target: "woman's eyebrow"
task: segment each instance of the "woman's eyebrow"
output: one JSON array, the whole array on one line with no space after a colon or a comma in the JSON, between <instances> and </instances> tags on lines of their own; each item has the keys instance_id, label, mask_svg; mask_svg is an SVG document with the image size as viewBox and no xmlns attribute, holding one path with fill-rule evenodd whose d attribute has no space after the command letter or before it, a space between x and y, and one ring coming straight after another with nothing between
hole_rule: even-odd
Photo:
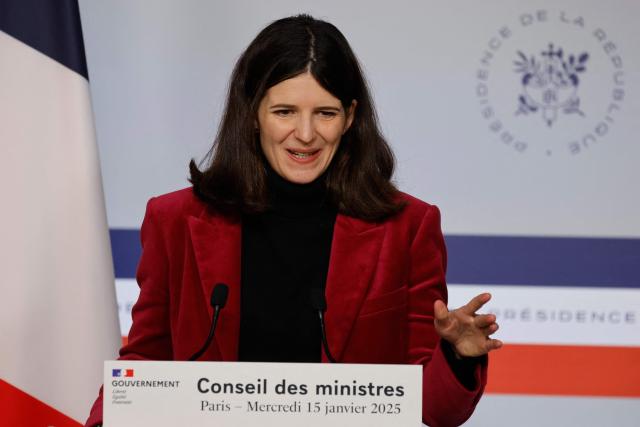
<instances>
[{"instance_id":1,"label":"woman's eyebrow","mask_svg":"<svg viewBox=\"0 0 640 427\"><path fill-rule=\"evenodd\" d=\"M269 107L271 109L283 108L288 109L295 109L296 107L296 106L291 104L287 104L279 103L281 104L276 104Z\"/></svg>"},{"instance_id":2,"label":"woman's eyebrow","mask_svg":"<svg viewBox=\"0 0 640 427\"><path fill-rule=\"evenodd\" d=\"M278 103L280 104L276 104L269 107L271 109L297 109L297 106L290 104ZM337 111L337 112L341 111L341 107L337 107L332 105L327 105L325 106L320 106L315 108L315 110L330 110Z\"/></svg>"}]
</instances>

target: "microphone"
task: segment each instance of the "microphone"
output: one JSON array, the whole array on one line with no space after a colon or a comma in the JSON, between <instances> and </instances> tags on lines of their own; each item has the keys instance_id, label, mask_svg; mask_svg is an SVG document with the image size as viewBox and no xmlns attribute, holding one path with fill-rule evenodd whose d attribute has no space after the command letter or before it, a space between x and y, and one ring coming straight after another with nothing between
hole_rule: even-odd
<instances>
[{"instance_id":1,"label":"microphone","mask_svg":"<svg viewBox=\"0 0 640 427\"><path fill-rule=\"evenodd\" d=\"M219 313L226 303L228 295L228 285L221 283L215 285L210 298L210 304L214 310L213 318L208 336L205 341L205 342L201 348L189 358L189 361L194 361L201 357L209 346L213 338L219 315Z\"/></svg>"},{"instance_id":2,"label":"microphone","mask_svg":"<svg viewBox=\"0 0 640 427\"><path fill-rule=\"evenodd\" d=\"M326 356L328 360L332 363L336 363L336 361L331 354L327 340L325 328L324 313L327 307L326 301L324 293L324 289L320 288L312 288L310 291L311 303L312 307L318 312L320 323L321 328L322 344L323 349Z\"/></svg>"}]
</instances>

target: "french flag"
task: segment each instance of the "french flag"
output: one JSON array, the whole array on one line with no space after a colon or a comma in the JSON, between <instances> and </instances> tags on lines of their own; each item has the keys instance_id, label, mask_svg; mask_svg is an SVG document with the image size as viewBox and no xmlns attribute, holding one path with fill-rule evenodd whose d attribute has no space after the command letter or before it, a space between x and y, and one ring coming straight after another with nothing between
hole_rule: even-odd
<instances>
[{"instance_id":1,"label":"french flag","mask_svg":"<svg viewBox=\"0 0 640 427\"><path fill-rule=\"evenodd\" d=\"M75 0L0 0L0 192L3 201L0 217L0 335L3 341L0 356L0 426L37 426L77 427L85 420L102 381L103 360L115 358L120 339L109 238L89 89L89 84L78 5Z\"/></svg>"},{"instance_id":2,"label":"french flag","mask_svg":"<svg viewBox=\"0 0 640 427\"><path fill-rule=\"evenodd\" d=\"M124 373L122 369L113 369L112 372L112 377L134 377L134 370L132 369L126 369L125 368Z\"/></svg>"}]
</instances>

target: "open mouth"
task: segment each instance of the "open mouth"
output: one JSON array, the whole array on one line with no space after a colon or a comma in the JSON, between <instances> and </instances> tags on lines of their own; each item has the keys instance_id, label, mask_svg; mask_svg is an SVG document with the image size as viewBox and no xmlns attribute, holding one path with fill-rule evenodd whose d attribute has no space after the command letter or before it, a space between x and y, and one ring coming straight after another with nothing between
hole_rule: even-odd
<instances>
[{"instance_id":1,"label":"open mouth","mask_svg":"<svg viewBox=\"0 0 640 427\"><path fill-rule=\"evenodd\" d=\"M287 149L287 151L291 157L301 160L310 159L314 157L318 154L320 150L316 150L307 152L303 152L297 151L291 149Z\"/></svg>"}]
</instances>

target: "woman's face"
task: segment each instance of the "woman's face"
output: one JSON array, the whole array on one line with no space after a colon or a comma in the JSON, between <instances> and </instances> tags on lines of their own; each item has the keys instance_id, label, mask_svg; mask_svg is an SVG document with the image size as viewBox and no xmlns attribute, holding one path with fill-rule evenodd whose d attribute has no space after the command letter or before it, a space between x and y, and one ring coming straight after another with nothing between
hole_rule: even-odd
<instances>
[{"instance_id":1,"label":"woman's face","mask_svg":"<svg viewBox=\"0 0 640 427\"><path fill-rule=\"evenodd\" d=\"M356 103L355 99L346 112L339 100L319 85L310 73L304 73L279 83L269 89L260 103L258 110L258 123L261 147L271 167L282 177L291 182L302 184L312 182L327 169L338 147L341 137L349 128L353 120Z\"/></svg>"}]
</instances>

